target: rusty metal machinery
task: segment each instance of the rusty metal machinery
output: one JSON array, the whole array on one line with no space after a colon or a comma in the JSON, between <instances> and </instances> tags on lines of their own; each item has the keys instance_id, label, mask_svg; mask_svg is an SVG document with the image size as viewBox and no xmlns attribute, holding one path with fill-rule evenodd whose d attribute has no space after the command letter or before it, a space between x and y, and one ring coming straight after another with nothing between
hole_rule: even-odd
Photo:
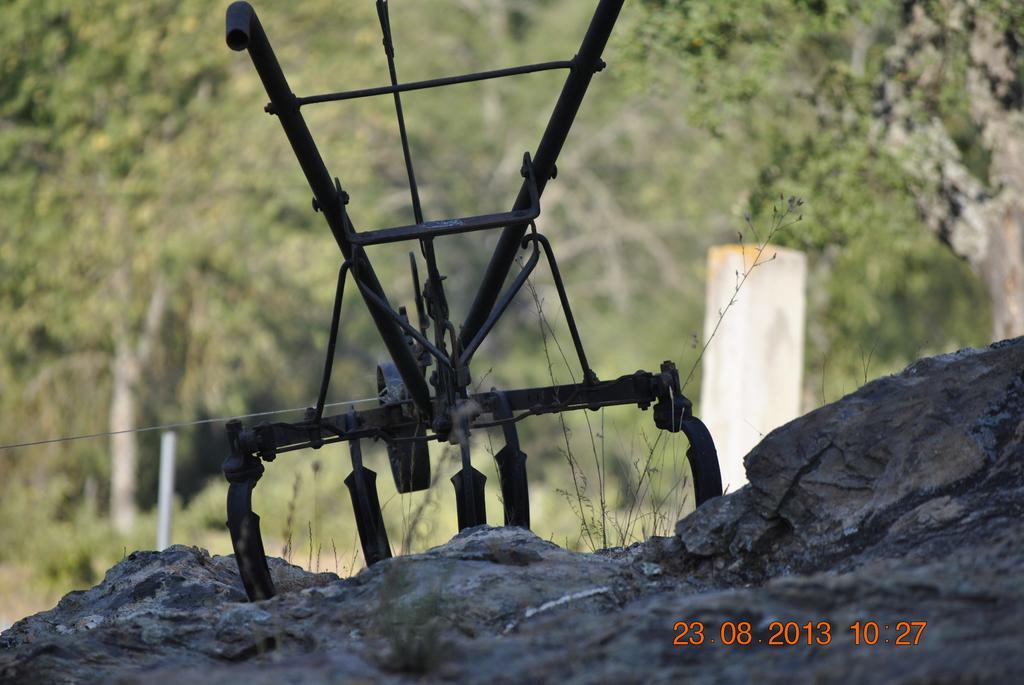
<instances>
[{"instance_id":1,"label":"rusty metal machinery","mask_svg":"<svg viewBox=\"0 0 1024 685\"><path fill-rule=\"evenodd\" d=\"M247 51L270 99L265 109L279 120L313 193L313 209L323 215L342 253L319 399L301 421L246 424L234 419L227 424L230 452L222 467L229 484L227 524L246 592L252 601L275 595L251 494L268 463L284 452L348 442L353 470L346 480L367 565L392 556L377 493L376 474L362 463L361 440L384 441L396 488L403 493L425 489L431 484L429 441L446 441L461 447L462 467L453 477L459 529L486 523L483 476L471 463L470 435L473 430L501 427L506 444L496 455L506 525L530 527L526 456L519 446L516 423L528 416L622 405L651 408L658 429L685 433L691 444L687 452L698 505L722 493L721 478L713 440L681 391L677 366L666 360L656 372L641 371L602 381L589 365L550 242L536 229L541 197L593 75L603 69L602 53L624 0L600 0L576 56L571 59L409 83L398 83L387 1L375 0L391 77L389 86L301 97L292 92L254 9L246 2L235 2L227 9L226 40L231 50ZM509 212L427 221L423 219L401 102L403 92L556 69L569 72L535 153L523 154L521 188ZM301 112L305 105L392 94L400 132L415 224L358 232L349 215L350 198L337 178L330 176ZM581 383L473 393L469 390L473 356L540 261L542 252L551 271L582 372ZM392 360L377 367L379 406L324 416L346 282L351 279L367 307ZM458 330L452 320L435 255L435 239L448 235L501 228L498 242L471 306ZM418 241L427 274L421 286L415 253L409 253L415 296L415 321L411 321L404 307L393 308L374 271L367 247L402 241ZM524 249L527 253L521 269L505 287L513 262Z\"/></svg>"}]
</instances>

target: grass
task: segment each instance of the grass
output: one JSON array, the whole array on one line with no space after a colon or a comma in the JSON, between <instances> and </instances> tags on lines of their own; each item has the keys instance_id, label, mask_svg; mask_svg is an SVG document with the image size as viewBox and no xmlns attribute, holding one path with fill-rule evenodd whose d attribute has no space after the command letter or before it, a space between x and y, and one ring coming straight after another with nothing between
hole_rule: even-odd
<instances>
[{"instance_id":1,"label":"grass","mask_svg":"<svg viewBox=\"0 0 1024 685\"><path fill-rule=\"evenodd\" d=\"M445 598L439 579L432 587L424 589L410 571L410 563L397 560L388 564L382 577L374 628L374 632L385 640L387 649L379 658L381 667L391 671L409 674L424 675L434 671L441 663L445 654L444 624L443 613Z\"/></svg>"},{"instance_id":2,"label":"grass","mask_svg":"<svg viewBox=\"0 0 1024 685\"><path fill-rule=\"evenodd\" d=\"M600 415L600 431L595 431L588 411L583 413L593 458L592 475L596 484L596 496L588 494L592 481L573 448L572 433L565 414L558 414L562 440L559 450L569 468L573 488L558 490L579 522L577 545L583 545L592 550L609 547L611 543L621 546L656 535L672 534L675 523L694 507L688 461L680 469L679 435L660 432L652 442L644 431L639 431L645 448L638 456L633 446L625 453L636 455L630 460L634 481L619 488L627 493L625 507L611 508L608 501L608 476L605 417L603 408ZM729 301L721 311L681 385L683 390L691 382L725 317L736 302L749 277L754 270L775 259L775 254L766 258L767 249L777 234L802 220L803 199L780 196L781 206L774 206L769 228L762 234L757 231L749 215L745 217L746 227L755 241L752 260L736 273L736 282ZM531 279L526 284L533 300L549 377L553 385L557 383L552 348L556 349L573 382L577 381L565 352L544 311L544 303ZM870 360L869 353L864 362L865 378ZM743 244L743 232L738 238ZM671 455L666 454L671 443Z\"/></svg>"},{"instance_id":3,"label":"grass","mask_svg":"<svg viewBox=\"0 0 1024 685\"><path fill-rule=\"evenodd\" d=\"M290 563L293 549L293 540L292 535L295 513L295 507L298 500L301 482L301 473L295 474L291 497L288 504L288 513L285 522L283 535L285 542L281 555L284 559Z\"/></svg>"},{"instance_id":4,"label":"grass","mask_svg":"<svg viewBox=\"0 0 1024 685\"><path fill-rule=\"evenodd\" d=\"M567 414L557 415L562 438L558 450L570 470L571 489L557 489L578 521L579 527L575 544L566 542L569 547L595 550L615 545L622 546L651 535L667 533L674 522L666 513L666 508L673 497L682 498L673 509L681 515L686 505L684 487L689 481L689 473L675 474L675 481L666 487L663 481L666 441L659 435L652 444L641 431L646 448L643 454L632 459L631 466L635 475L635 482L620 484L619 491L625 489L626 507L611 507L605 415L603 408L600 412L600 430L595 431L589 412L582 412L592 464L593 477L588 475L586 467L577 456ZM564 350L544 311L544 303L532 281L528 279L526 284L535 307L544 355L551 384L557 384L552 347L556 349L573 382L577 380ZM596 483L596 496L588 494L592 483ZM624 454L636 454L632 447Z\"/></svg>"}]
</instances>

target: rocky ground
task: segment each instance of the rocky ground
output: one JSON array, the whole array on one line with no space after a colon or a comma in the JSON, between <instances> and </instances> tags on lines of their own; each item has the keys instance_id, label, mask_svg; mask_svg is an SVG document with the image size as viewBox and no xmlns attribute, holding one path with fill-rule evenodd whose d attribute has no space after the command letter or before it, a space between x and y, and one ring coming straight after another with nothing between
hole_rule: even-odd
<instances>
[{"instance_id":1,"label":"rocky ground","mask_svg":"<svg viewBox=\"0 0 1024 685\"><path fill-rule=\"evenodd\" d=\"M246 603L232 558L210 557L202 550L177 545L161 553L136 552L110 570L100 586L66 596L54 609L22 620L0 636L0 683L125 683L356 683L438 681L481 683L840 682L929 683L1024 682L1024 339L925 360L774 431L745 459L751 485L707 505L678 524L676 536L597 554L573 554L520 529L473 528L428 553L385 561L351 579L310 574L275 559L272 566L281 595L263 603ZM856 644L851 626L859 621L863 643L875 637L868 621L878 625L877 644Z\"/></svg>"}]
</instances>

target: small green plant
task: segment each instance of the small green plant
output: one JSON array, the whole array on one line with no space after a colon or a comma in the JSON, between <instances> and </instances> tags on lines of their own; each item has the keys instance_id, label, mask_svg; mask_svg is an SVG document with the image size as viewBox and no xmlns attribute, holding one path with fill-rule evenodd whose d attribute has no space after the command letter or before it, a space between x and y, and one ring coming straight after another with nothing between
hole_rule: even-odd
<instances>
[{"instance_id":1,"label":"small green plant","mask_svg":"<svg viewBox=\"0 0 1024 685\"><path fill-rule=\"evenodd\" d=\"M437 494L444 471L440 468L434 468L432 474L429 487L423 494L418 504L412 506L412 499L409 495L402 496L402 524L401 547L404 553L408 552L427 537L423 532L429 521L428 514L438 508ZM451 449L446 449L439 465L452 460L453 456Z\"/></svg>"},{"instance_id":2,"label":"small green plant","mask_svg":"<svg viewBox=\"0 0 1024 685\"><path fill-rule=\"evenodd\" d=\"M291 555L293 550L292 537L295 509L297 503L301 481L300 473L296 473L293 485L292 494L288 504L288 509L283 536L285 540L285 544L282 550L282 556L286 561L291 562Z\"/></svg>"},{"instance_id":3,"label":"small green plant","mask_svg":"<svg viewBox=\"0 0 1024 685\"><path fill-rule=\"evenodd\" d=\"M563 413L559 413L558 418L565 447L559 447L559 451L565 458L571 473L573 485L573 493L561 489L557 491L562 495L580 523L579 541L585 540L591 550L607 546L607 509L605 495L605 482L606 464L598 454L589 415L584 414L590 433L598 479L599 505L596 512L591 498L587 495L588 481L585 471L575 456L570 438L571 433ZM536 309L545 359L552 384L556 383L552 356L549 344L549 338L557 348L572 380L576 381L565 353L544 313L542 300L532 280L528 278L526 284Z\"/></svg>"},{"instance_id":4,"label":"small green plant","mask_svg":"<svg viewBox=\"0 0 1024 685\"><path fill-rule=\"evenodd\" d=\"M803 199L792 196L787 199L781 194L778 201L785 203L782 209L777 205L773 205L772 220L766 233L762 236L757 231L748 212L744 217L745 224L755 239L753 259L749 265L744 264L744 271L736 273L736 281L730 301L718 313L718 317L713 328L681 385L684 390L692 379L705 353L718 331L727 313L736 302L742 288L753 271L764 264L774 260L776 255L765 258L765 253L773 238L781 231L801 221L803 217L801 209L804 204ZM743 232L737 233L740 244L744 243Z\"/></svg>"},{"instance_id":5,"label":"small green plant","mask_svg":"<svg viewBox=\"0 0 1024 685\"><path fill-rule=\"evenodd\" d=\"M445 651L444 644L442 610L445 597L439 583L430 589L423 589L408 569L413 562L396 559L388 562L382 576L375 630L385 640L387 649L381 656L381 666L389 670L410 674L423 675L434 671L440 663Z\"/></svg>"}]
</instances>

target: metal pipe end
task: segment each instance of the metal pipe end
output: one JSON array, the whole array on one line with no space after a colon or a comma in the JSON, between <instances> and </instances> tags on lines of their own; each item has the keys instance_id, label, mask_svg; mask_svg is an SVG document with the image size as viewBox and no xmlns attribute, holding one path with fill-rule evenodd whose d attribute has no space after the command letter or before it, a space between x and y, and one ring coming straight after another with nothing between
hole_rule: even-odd
<instances>
[{"instance_id":1,"label":"metal pipe end","mask_svg":"<svg viewBox=\"0 0 1024 685\"><path fill-rule=\"evenodd\" d=\"M251 23L255 16L255 11L249 3L244 1L233 2L228 8L226 15L226 42L229 48L236 51L245 50L249 44Z\"/></svg>"}]
</instances>

